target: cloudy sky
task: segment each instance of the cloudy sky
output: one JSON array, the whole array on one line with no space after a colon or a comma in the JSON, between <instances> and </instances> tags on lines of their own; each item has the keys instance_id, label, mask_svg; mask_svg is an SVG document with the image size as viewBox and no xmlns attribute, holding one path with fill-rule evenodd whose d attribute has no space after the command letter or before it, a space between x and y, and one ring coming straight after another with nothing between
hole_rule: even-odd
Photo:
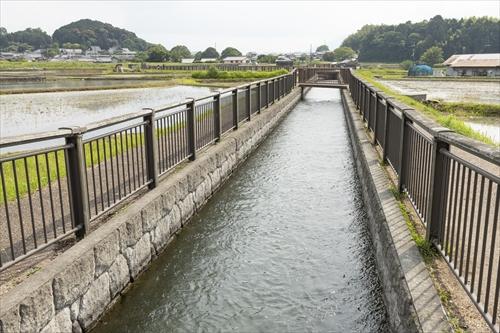
<instances>
[{"instance_id":1,"label":"cloudy sky","mask_svg":"<svg viewBox=\"0 0 500 333\"><path fill-rule=\"evenodd\" d=\"M192 50L201 50L209 46L216 46L219 51L228 46L234 46L244 52L251 51L265 52L308 51L310 46L326 44L333 48L338 46L346 36L360 28L365 24L390 24L408 21L420 21L439 14L446 18L455 18L475 16L500 16L500 1L317 1L126 1L34 1L0 0L0 24L10 32L38 26L50 34L60 26L82 18L96 19L133 31L140 37L150 42L162 44L169 48L178 44L185 44Z\"/></svg>"}]
</instances>

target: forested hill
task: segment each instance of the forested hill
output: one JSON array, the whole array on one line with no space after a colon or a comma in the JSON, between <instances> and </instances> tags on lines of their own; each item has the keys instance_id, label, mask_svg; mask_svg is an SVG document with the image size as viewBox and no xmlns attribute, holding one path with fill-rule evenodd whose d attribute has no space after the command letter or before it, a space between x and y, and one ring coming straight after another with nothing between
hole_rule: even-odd
<instances>
[{"instance_id":1,"label":"forested hill","mask_svg":"<svg viewBox=\"0 0 500 333\"><path fill-rule=\"evenodd\" d=\"M358 53L360 61L377 62L400 62L406 60L417 60L429 48L435 46L440 47L443 51L444 60L452 54L459 53L463 54L472 53L500 53L500 19L488 17L473 17L465 19L444 19L439 15L430 19L415 23L409 22L393 25L366 25L343 41L342 46L350 47Z\"/></svg>"},{"instance_id":2,"label":"forested hill","mask_svg":"<svg viewBox=\"0 0 500 333\"><path fill-rule=\"evenodd\" d=\"M136 34L127 30L115 27L110 24L88 19L82 19L61 27L54 32L52 37L54 42L61 44L69 43L79 44L87 48L92 45L98 46L105 50L111 47L121 47L128 48L135 51L145 51L151 44L142 39L137 37Z\"/></svg>"},{"instance_id":3,"label":"forested hill","mask_svg":"<svg viewBox=\"0 0 500 333\"><path fill-rule=\"evenodd\" d=\"M69 44L73 48L79 48L86 49L92 46L98 46L107 51L110 47L116 47L127 48L133 51L144 51L152 45L144 40L137 37L135 33L127 30L115 27L110 24L88 19L82 19L61 27L56 30L52 36L38 28L28 28L22 31L8 33L5 28L0 27L0 50L14 52L23 52L28 50L43 49L54 47L55 42L59 48Z\"/></svg>"}]
</instances>

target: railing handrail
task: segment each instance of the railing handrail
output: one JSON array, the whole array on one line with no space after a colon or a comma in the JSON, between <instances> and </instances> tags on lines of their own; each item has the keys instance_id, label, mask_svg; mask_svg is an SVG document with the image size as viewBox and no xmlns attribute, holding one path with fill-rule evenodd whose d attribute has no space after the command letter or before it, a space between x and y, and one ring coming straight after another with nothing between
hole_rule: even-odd
<instances>
[{"instance_id":1,"label":"railing handrail","mask_svg":"<svg viewBox=\"0 0 500 333\"><path fill-rule=\"evenodd\" d=\"M438 137L442 140L474 155L495 164L500 164L500 150L493 147L478 140L471 138L465 136L439 124L434 120L419 112L402 102L395 100L393 97L389 96L371 84L365 81L355 74L350 67L349 71L355 78L363 82L371 92L383 97L384 101L388 103L399 111L405 111L407 117L420 126L426 131L433 135ZM436 129L444 129L447 131L436 131Z\"/></svg>"},{"instance_id":2,"label":"railing handrail","mask_svg":"<svg viewBox=\"0 0 500 333\"><path fill-rule=\"evenodd\" d=\"M86 129L86 132L92 131L115 125L143 117L153 112L160 112L165 111L186 105L187 101L178 102L165 106L158 107L151 109L145 109L136 112L132 112L122 115L90 123L80 126ZM0 149L14 146L27 144L39 141L47 141L56 139L65 138L73 134L72 130L64 129L50 131L33 133L16 136L0 137ZM218 92L195 99L195 103L206 99L213 98L218 95L245 88L265 82L279 79L295 73L297 69L293 69L290 73L280 75L274 77L251 82L222 90Z\"/></svg>"}]
</instances>

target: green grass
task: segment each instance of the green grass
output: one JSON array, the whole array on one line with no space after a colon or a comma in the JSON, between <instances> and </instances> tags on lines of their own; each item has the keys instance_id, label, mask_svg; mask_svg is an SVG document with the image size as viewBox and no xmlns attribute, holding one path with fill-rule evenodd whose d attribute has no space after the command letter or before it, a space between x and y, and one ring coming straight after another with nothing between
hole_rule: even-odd
<instances>
[{"instance_id":1,"label":"green grass","mask_svg":"<svg viewBox=\"0 0 500 333\"><path fill-rule=\"evenodd\" d=\"M356 71L357 76L371 84L386 94L393 97L399 101L414 108L415 109L422 112L443 126L447 127L456 132L463 135L491 145L498 146L492 139L476 131L452 114L445 114L428 105L417 101L410 97L399 94L381 83L375 80L374 73L372 70L360 69Z\"/></svg>"},{"instance_id":2,"label":"green grass","mask_svg":"<svg viewBox=\"0 0 500 333\"><path fill-rule=\"evenodd\" d=\"M16 199L16 191L21 198L29 192L34 193L41 187L43 188L51 182L57 181L58 176L63 182L67 172L63 150L58 151L29 157L2 164L7 201L11 201ZM113 137L109 139L100 139L84 145L85 159L85 163L87 168L109 160L113 157L138 146L143 145L144 138L142 133L134 133L125 135ZM171 132L177 131L185 127L185 123L181 122L173 125L165 129L157 129L158 138L164 136ZM0 182L0 202L4 203L4 193L3 186ZM196 117L200 120L208 116L203 114ZM212 113L210 109L204 113ZM62 182L61 186L65 186Z\"/></svg>"},{"instance_id":3,"label":"green grass","mask_svg":"<svg viewBox=\"0 0 500 333\"><path fill-rule=\"evenodd\" d=\"M270 71L217 71L219 70L196 71L192 73L192 78L197 79L216 79L220 80L231 79L262 79L269 78L281 75L287 74L289 72L283 69L282 70Z\"/></svg>"},{"instance_id":4,"label":"green grass","mask_svg":"<svg viewBox=\"0 0 500 333\"><path fill-rule=\"evenodd\" d=\"M500 104L484 104L478 103L456 102L429 101L424 104L430 106L439 111L446 114L449 114L461 117L500 117Z\"/></svg>"}]
</instances>

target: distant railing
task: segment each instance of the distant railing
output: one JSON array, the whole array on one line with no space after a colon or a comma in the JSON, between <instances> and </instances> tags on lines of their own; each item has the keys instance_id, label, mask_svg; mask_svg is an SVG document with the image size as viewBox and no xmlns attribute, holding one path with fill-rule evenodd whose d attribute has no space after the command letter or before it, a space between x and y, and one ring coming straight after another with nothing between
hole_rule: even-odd
<instances>
[{"instance_id":1,"label":"distant railing","mask_svg":"<svg viewBox=\"0 0 500 333\"><path fill-rule=\"evenodd\" d=\"M91 124L86 127L65 128L54 132L7 138L0 140L0 149L4 150L0 156L0 207L0 257L0 271L62 239L76 233L79 239L87 234L93 221L135 193L147 187L151 189L157 186L159 176L163 175L183 161L195 159L198 151L219 140L224 133L237 129L239 125L292 91L297 84L298 74L295 69L291 73L225 90L208 96L157 109L144 109L139 112ZM45 147L33 149L32 144Z\"/></svg>"},{"instance_id":2,"label":"distant railing","mask_svg":"<svg viewBox=\"0 0 500 333\"><path fill-rule=\"evenodd\" d=\"M210 63L181 64L163 64L145 63L141 65L141 69L165 70L178 71L198 71L207 70L212 67L216 68L223 71L273 71L282 69L291 70L293 66L286 66L271 64L260 65L244 64L232 64Z\"/></svg>"},{"instance_id":3,"label":"distant railing","mask_svg":"<svg viewBox=\"0 0 500 333\"><path fill-rule=\"evenodd\" d=\"M341 70L341 78L349 85L350 93L368 128L373 133L373 142L382 148L383 160L389 164L397 175L399 190L405 192L426 227L426 237L434 243L491 328L498 333L500 274L500 235L499 216L500 150L467 138L440 126L409 107L396 101L354 75L351 70Z\"/></svg>"}]
</instances>

